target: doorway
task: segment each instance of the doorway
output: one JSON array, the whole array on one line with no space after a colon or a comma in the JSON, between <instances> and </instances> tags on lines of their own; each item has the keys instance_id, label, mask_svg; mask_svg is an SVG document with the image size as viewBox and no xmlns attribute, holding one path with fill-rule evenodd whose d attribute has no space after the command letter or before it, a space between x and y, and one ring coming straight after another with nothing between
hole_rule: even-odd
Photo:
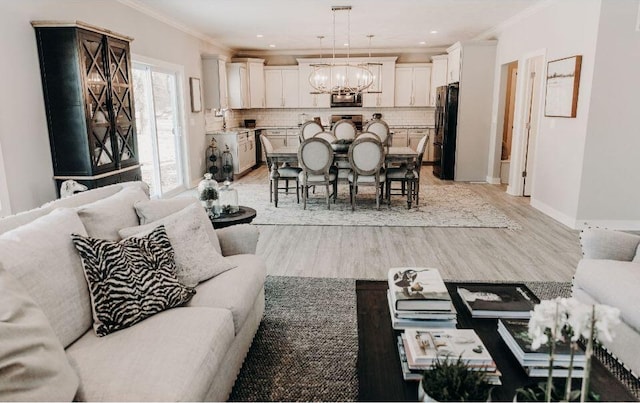
<instances>
[{"instance_id":1,"label":"doorway","mask_svg":"<svg viewBox=\"0 0 640 403\"><path fill-rule=\"evenodd\" d=\"M539 112L539 104L540 90L543 76L542 72L543 60L542 56L538 56L527 60L527 81L525 102L524 135L524 168L522 176L522 196L531 196L533 180L533 167L535 159L535 147L538 130Z\"/></svg>"},{"instance_id":2,"label":"doorway","mask_svg":"<svg viewBox=\"0 0 640 403\"><path fill-rule=\"evenodd\" d=\"M181 101L178 86L180 74L176 71L148 64L134 62L133 69L134 92L137 133L142 180L149 184L151 197L169 197L186 190L183 163L183 142L180 107Z\"/></svg>"},{"instance_id":3,"label":"doorway","mask_svg":"<svg viewBox=\"0 0 640 403\"><path fill-rule=\"evenodd\" d=\"M518 68L518 60L507 64L507 85L505 97L505 105L501 151L500 177L503 184L508 184L509 180L509 169L511 154L512 140L514 124L517 76Z\"/></svg>"}]
</instances>

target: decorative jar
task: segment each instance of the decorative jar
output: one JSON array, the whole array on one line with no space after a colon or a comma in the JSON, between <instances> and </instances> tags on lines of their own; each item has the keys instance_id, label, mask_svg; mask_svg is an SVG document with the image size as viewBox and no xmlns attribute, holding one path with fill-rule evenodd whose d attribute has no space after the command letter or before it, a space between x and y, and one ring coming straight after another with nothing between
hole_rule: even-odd
<instances>
[{"instance_id":1,"label":"decorative jar","mask_svg":"<svg viewBox=\"0 0 640 403\"><path fill-rule=\"evenodd\" d=\"M222 179L225 181L233 181L233 157L230 150L228 145L226 145L226 149L222 154L221 160L222 164Z\"/></svg>"},{"instance_id":2,"label":"decorative jar","mask_svg":"<svg viewBox=\"0 0 640 403\"><path fill-rule=\"evenodd\" d=\"M232 187L231 182L227 180L219 190L219 202L221 210L221 214L226 215L235 213L239 211L238 200L238 194L236 189Z\"/></svg>"},{"instance_id":3,"label":"decorative jar","mask_svg":"<svg viewBox=\"0 0 640 403\"><path fill-rule=\"evenodd\" d=\"M212 177L212 173L206 173L203 180L198 184L198 197L210 217L218 217L220 213L219 194L217 182Z\"/></svg>"},{"instance_id":4,"label":"decorative jar","mask_svg":"<svg viewBox=\"0 0 640 403\"><path fill-rule=\"evenodd\" d=\"M220 179L220 155L215 138L212 138L210 144L207 148L205 154L205 162L207 167L207 171L212 174L213 179L218 180Z\"/></svg>"}]
</instances>

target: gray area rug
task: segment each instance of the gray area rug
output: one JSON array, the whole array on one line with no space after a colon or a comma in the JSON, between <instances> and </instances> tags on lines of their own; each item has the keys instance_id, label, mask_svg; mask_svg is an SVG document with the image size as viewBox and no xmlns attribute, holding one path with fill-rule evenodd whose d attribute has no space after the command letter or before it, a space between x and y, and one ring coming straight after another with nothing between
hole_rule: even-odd
<instances>
[{"instance_id":1,"label":"gray area rug","mask_svg":"<svg viewBox=\"0 0 640 403\"><path fill-rule=\"evenodd\" d=\"M303 210L302 200L297 205L295 193L295 184L291 182L293 187L288 195L281 192L277 209L269 200L269 191L268 184L237 184L239 203L256 209L257 216L252 223L263 225L316 225L339 226L383 226L503 228L520 229L519 225L478 193L472 190L472 185L455 185L421 186L419 207L408 210L406 206L406 198L401 196L393 196L390 208L385 202L379 211L375 209L375 195L373 187L367 186L361 187L357 199L357 207L355 212L351 211L347 184L339 184L337 202L331 205L331 209L327 210L324 188L317 187L315 194L311 193L307 203L307 210Z\"/></svg>"},{"instance_id":2,"label":"gray area rug","mask_svg":"<svg viewBox=\"0 0 640 403\"><path fill-rule=\"evenodd\" d=\"M266 300L265 314L229 399L235 401L356 401L358 396L357 363L358 344L355 279L312 278L268 276L265 284ZM638 397L640 396L640 382L604 350L597 349L596 357ZM526 282L527 286L541 299L570 295L570 282Z\"/></svg>"}]
</instances>

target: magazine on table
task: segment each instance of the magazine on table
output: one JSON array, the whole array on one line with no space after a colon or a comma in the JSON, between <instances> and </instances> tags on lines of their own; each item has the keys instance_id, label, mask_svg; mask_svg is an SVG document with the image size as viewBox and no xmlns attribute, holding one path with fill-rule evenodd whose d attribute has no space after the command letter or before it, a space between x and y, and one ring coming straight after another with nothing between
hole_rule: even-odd
<instances>
[{"instance_id":1,"label":"magazine on table","mask_svg":"<svg viewBox=\"0 0 640 403\"><path fill-rule=\"evenodd\" d=\"M533 292L524 284L506 283L481 283L475 284L469 283L457 287L457 291L464 304L470 312L473 318L507 318L526 319L530 318L531 312L536 304L540 302Z\"/></svg>"},{"instance_id":2,"label":"magazine on table","mask_svg":"<svg viewBox=\"0 0 640 403\"><path fill-rule=\"evenodd\" d=\"M438 270L433 268L423 268L410 267L406 268L391 268L388 272L388 284L391 296L392 302L396 310L418 310L451 311L452 307L450 296Z\"/></svg>"},{"instance_id":3,"label":"magazine on table","mask_svg":"<svg viewBox=\"0 0 640 403\"><path fill-rule=\"evenodd\" d=\"M451 359L455 360L459 358L471 365L484 366L495 366L494 362L486 347L473 329L423 328L419 329L407 329L405 333L407 344L407 354L413 356L413 361L418 365L430 365L438 360L447 359Z\"/></svg>"}]
</instances>

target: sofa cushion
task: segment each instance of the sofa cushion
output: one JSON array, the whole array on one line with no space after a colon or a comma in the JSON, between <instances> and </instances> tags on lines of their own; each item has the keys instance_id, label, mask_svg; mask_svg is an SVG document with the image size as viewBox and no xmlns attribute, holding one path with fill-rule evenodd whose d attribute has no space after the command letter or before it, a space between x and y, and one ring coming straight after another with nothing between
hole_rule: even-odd
<instances>
[{"instance_id":1,"label":"sofa cushion","mask_svg":"<svg viewBox=\"0 0 640 403\"><path fill-rule=\"evenodd\" d=\"M240 330L248 315L257 296L263 288L266 276L266 267L264 261L256 255L235 255L226 258L238 266L196 286L197 293L187 305L194 307L205 307L224 308L231 311L236 333Z\"/></svg>"},{"instance_id":2,"label":"sofa cushion","mask_svg":"<svg viewBox=\"0 0 640 403\"><path fill-rule=\"evenodd\" d=\"M146 225L121 229L118 234L124 238L131 236L139 237L147 234L161 224L165 226L169 240L174 250L178 279L182 284L192 287L235 266L213 248L207 232L212 226L202 208L199 204L193 203L178 212ZM204 221L201 214L205 215Z\"/></svg>"},{"instance_id":3,"label":"sofa cushion","mask_svg":"<svg viewBox=\"0 0 640 403\"><path fill-rule=\"evenodd\" d=\"M196 199L189 197L177 197L177 198L162 200L150 200L138 202L134 206L140 220L140 224L146 224L157 221L181 210L192 204L201 205ZM219 253L221 253L221 249L216 232L211 224L207 229L207 233L214 248ZM207 214L201 206L200 216L203 221L210 222Z\"/></svg>"},{"instance_id":4,"label":"sofa cushion","mask_svg":"<svg viewBox=\"0 0 640 403\"><path fill-rule=\"evenodd\" d=\"M57 209L47 215L39 218L26 225L19 227L0 236L0 264L21 283L44 312L64 348L91 328L91 307L89 294L80 259L72 243L70 233L86 234L85 229L76 212L71 209Z\"/></svg>"},{"instance_id":5,"label":"sofa cushion","mask_svg":"<svg viewBox=\"0 0 640 403\"><path fill-rule=\"evenodd\" d=\"M80 377L80 386L76 399L84 401L203 401L212 380L233 340L234 335L231 314L228 310L205 308L176 308L158 314L133 326L100 338L89 332L67 349L67 356Z\"/></svg>"},{"instance_id":6,"label":"sofa cushion","mask_svg":"<svg viewBox=\"0 0 640 403\"><path fill-rule=\"evenodd\" d=\"M599 303L615 307L620 309L622 320L637 331L640 331L640 295L634 285L640 284L640 263L609 260L583 259L579 262L574 279L574 285L582 289Z\"/></svg>"},{"instance_id":7,"label":"sofa cushion","mask_svg":"<svg viewBox=\"0 0 640 403\"><path fill-rule=\"evenodd\" d=\"M125 187L120 192L108 197L89 204L84 205L78 208L78 214L86 229L87 234L91 237L117 241L121 239L118 233L119 229L138 225L139 221L137 215L133 206L135 202L143 200L149 200L147 194L139 187Z\"/></svg>"},{"instance_id":8,"label":"sofa cushion","mask_svg":"<svg viewBox=\"0 0 640 403\"><path fill-rule=\"evenodd\" d=\"M640 244L639 244L636 250L636 252L635 256L632 261L636 263L640 263Z\"/></svg>"},{"instance_id":9,"label":"sofa cushion","mask_svg":"<svg viewBox=\"0 0 640 403\"><path fill-rule=\"evenodd\" d=\"M78 387L78 378L68 361L61 344L50 325L45 315L16 279L0 267L0 401L72 401Z\"/></svg>"},{"instance_id":10,"label":"sofa cushion","mask_svg":"<svg viewBox=\"0 0 640 403\"><path fill-rule=\"evenodd\" d=\"M95 331L98 336L104 336L112 332L128 327L164 310L184 304L194 295L195 289L181 285L176 276L174 253L164 227L161 225L142 238L128 238L117 243L110 241L76 235L72 235L73 241L81 257L91 296Z\"/></svg>"}]
</instances>

